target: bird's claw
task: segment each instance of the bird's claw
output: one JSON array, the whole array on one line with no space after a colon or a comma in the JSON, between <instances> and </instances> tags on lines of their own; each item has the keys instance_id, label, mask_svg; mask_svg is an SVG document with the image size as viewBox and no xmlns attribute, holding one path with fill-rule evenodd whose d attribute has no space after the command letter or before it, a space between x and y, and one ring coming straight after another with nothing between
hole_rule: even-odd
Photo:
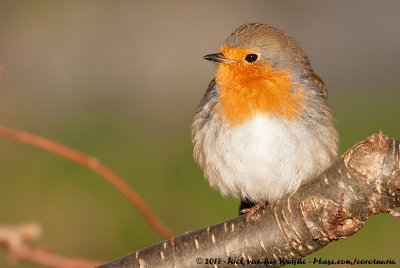
<instances>
[{"instance_id":1,"label":"bird's claw","mask_svg":"<svg viewBox=\"0 0 400 268\"><path fill-rule=\"evenodd\" d=\"M242 214L247 214L246 217L246 222L248 222L257 218L252 216L260 209L264 209L266 208L266 204L264 203L258 203L253 206L254 207L242 209L240 212Z\"/></svg>"}]
</instances>

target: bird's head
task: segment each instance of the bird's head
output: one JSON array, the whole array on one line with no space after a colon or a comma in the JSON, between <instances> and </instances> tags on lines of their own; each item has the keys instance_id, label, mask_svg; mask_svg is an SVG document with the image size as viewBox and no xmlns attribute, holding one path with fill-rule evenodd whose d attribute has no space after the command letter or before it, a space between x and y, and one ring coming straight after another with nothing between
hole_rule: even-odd
<instances>
[{"instance_id":1,"label":"bird's head","mask_svg":"<svg viewBox=\"0 0 400 268\"><path fill-rule=\"evenodd\" d=\"M204 56L205 59L218 63L216 75L216 82L220 90L220 119L232 126L240 125L260 114L281 117L286 120L290 120L301 115L306 92L299 79L294 78L311 70L307 57L302 52L295 43L282 32L268 25L252 23L248 23L235 30L227 39L221 47L219 53Z\"/></svg>"}]
</instances>

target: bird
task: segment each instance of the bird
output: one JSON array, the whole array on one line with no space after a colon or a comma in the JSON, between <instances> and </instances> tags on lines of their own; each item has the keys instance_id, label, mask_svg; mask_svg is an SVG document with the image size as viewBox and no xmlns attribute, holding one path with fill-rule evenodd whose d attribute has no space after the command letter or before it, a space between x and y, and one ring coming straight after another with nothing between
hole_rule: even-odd
<instances>
[{"instance_id":1,"label":"bird","mask_svg":"<svg viewBox=\"0 0 400 268\"><path fill-rule=\"evenodd\" d=\"M195 113L191 128L191 136L194 158L211 187L215 188L224 196L230 196L241 199L239 214L247 214L247 220L251 220L256 211L294 192L302 185L321 173L337 159L339 138L333 120L332 112L327 103L327 90L325 84L313 70L309 60L296 43L283 32L268 24L246 23L230 34L220 48L218 53L206 55L204 59L217 63L215 77L210 83Z\"/></svg>"}]
</instances>

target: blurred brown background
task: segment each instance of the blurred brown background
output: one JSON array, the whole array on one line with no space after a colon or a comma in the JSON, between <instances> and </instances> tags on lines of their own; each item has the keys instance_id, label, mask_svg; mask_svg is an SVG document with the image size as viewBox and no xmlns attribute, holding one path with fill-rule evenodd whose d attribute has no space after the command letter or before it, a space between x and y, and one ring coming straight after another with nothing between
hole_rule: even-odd
<instances>
[{"instance_id":1,"label":"blurred brown background","mask_svg":"<svg viewBox=\"0 0 400 268\"><path fill-rule=\"evenodd\" d=\"M399 100L400 48L400 2L396 1L188 1L0 1L0 65L4 66L0 87L0 124L20 129L49 138L96 157L128 182L148 203L176 235L223 221L236 215L239 200L223 198L208 186L192 159L189 128L194 111L215 71L215 65L202 59L203 55L216 52L226 37L236 28L246 22L268 23L288 33L308 55L315 70L328 86L330 106L335 110L336 123L341 139L341 152L380 129L390 136L400 139ZM59 157L0 137L0 223L36 221L43 225L45 235L37 244L64 255L109 260L161 241L161 237L152 230L123 196L93 172ZM342 259L365 258L392 258L400 262L398 247L400 222L387 215L379 215L369 220L361 231L348 240L335 242L307 259L315 257ZM4 251L0 249L0 267L9 267ZM23 262L16 267L37 267Z\"/></svg>"}]
</instances>

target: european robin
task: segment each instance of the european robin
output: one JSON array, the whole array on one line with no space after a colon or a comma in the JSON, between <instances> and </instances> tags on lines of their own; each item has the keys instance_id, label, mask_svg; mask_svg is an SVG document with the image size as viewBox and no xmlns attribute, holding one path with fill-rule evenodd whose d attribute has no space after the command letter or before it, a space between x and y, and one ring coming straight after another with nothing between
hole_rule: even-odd
<instances>
[{"instance_id":1,"label":"european robin","mask_svg":"<svg viewBox=\"0 0 400 268\"><path fill-rule=\"evenodd\" d=\"M218 63L215 78L211 81L195 115L192 127L192 141L194 148L194 157L210 185L218 189L222 195L228 195L242 199L241 210L252 215L259 208L297 190L300 185L318 175L328 167L337 156L338 146L338 134L332 122L332 115L327 103L327 91L323 82L314 72L308 59L292 39L288 38L286 34L267 24L247 23L235 30L226 40L217 54L204 55L204 59Z\"/></svg>"}]
</instances>

